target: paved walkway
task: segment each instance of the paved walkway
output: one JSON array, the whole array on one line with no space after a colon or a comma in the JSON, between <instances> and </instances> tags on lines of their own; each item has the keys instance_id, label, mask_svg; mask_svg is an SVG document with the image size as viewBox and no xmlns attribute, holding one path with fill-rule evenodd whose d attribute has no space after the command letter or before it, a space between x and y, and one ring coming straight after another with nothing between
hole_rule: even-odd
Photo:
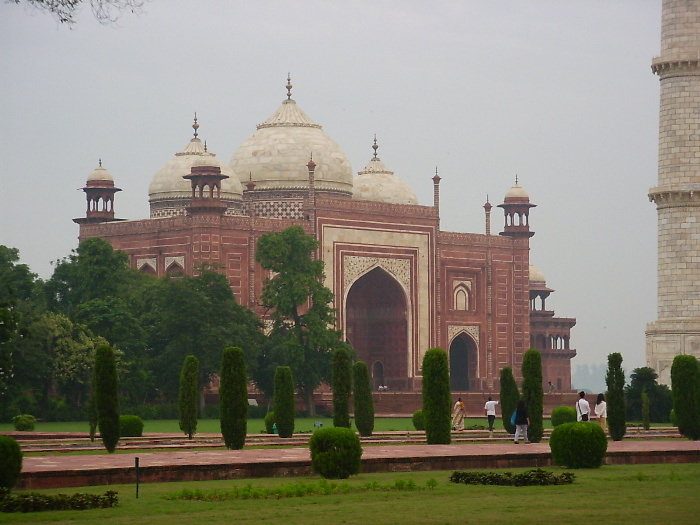
<instances>
[{"instance_id":1,"label":"paved walkway","mask_svg":"<svg viewBox=\"0 0 700 525\"><path fill-rule=\"evenodd\" d=\"M139 460L139 478L141 482L154 482L306 475L311 474L309 447L231 450L207 450L88 455L53 455L24 458L22 479L18 488L39 488L134 483L136 479L135 462ZM367 446L363 448L362 472L403 472L417 470L450 470L480 468L546 467L552 465L549 443L536 444L490 443L439 445L407 445ZM609 442L606 463L617 464L700 462L700 443L682 439L656 441L626 440L619 442Z\"/></svg>"}]
</instances>

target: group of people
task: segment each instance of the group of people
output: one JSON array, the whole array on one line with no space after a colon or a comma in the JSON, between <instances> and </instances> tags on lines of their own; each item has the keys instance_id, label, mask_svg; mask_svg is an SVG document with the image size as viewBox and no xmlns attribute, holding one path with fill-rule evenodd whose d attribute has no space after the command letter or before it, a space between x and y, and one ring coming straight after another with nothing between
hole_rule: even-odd
<instances>
[{"instance_id":1,"label":"group of people","mask_svg":"<svg viewBox=\"0 0 700 525\"><path fill-rule=\"evenodd\" d=\"M452 409L452 429L458 431L464 431L464 419L466 415L465 405L460 396ZM484 408L488 420L489 432L492 433L496 416L496 406L499 402L493 400L492 397L488 397L488 400L485 404Z\"/></svg>"},{"instance_id":2,"label":"group of people","mask_svg":"<svg viewBox=\"0 0 700 525\"><path fill-rule=\"evenodd\" d=\"M529 443L527 428L530 423L525 401L521 399L517 404L516 409L511 420L515 427L514 443L518 445L521 435L525 443ZM458 431L464 431L464 419L466 415L465 405L460 396L452 409L452 429ZM594 408L594 412L598 422L605 432L607 426L607 405L604 394L600 393L598 397ZM580 391L578 400L575 405L577 417L577 421L589 421L591 409L589 402L585 398L585 391ZM484 407L488 421L489 433L492 434L496 415L496 407L498 402L489 397Z\"/></svg>"}]
</instances>

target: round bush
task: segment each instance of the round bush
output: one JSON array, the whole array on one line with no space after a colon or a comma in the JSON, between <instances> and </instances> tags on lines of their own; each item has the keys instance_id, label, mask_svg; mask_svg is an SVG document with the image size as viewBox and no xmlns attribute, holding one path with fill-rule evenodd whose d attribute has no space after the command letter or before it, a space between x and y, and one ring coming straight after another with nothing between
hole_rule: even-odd
<instances>
[{"instance_id":1,"label":"round bush","mask_svg":"<svg viewBox=\"0 0 700 525\"><path fill-rule=\"evenodd\" d=\"M271 411L267 413L267 414L264 418L265 429L266 433L270 434L274 434L276 432L273 430L273 426L275 423L275 418L274 411Z\"/></svg>"},{"instance_id":2,"label":"round bush","mask_svg":"<svg viewBox=\"0 0 700 525\"><path fill-rule=\"evenodd\" d=\"M132 415L120 415L120 437L142 437L144 424L142 419L138 416Z\"/></svg>"},{"instance_id":3,"label":"round bush","mask_svg":"<svg viewBox=\"0 0 700 525\"><path fill-rule=\"evenodd\" d=\"M551 415L551 422L553 427L556 427L565 423L576 422L577 419L576 410L574 407L566 406L561 406L553 408Z\"/></svg>"},{"instance_id":4,"label":"round bush","mask_svg":"<svg viewBox=\"0 0 700 525\"><path fill-rule=\"evenodd\" d=\"M25 414L13 417L13 421L14 427L16 431L34 431L35 427L36 420L34 416Z\"/></svg>"},{"instance_id":5,"label":"round bush","mask_svg":"<svg viewBox=\"0 0 700 525\"><path fill-rule=\"evenodd\" d=\"M315 431L310 440L311 463L314 471L325 478L334 479L345 479L352 475L359 474L360 468L362 449L359 437L355 432L350 429L342 427L334 427L332 428L322 428Z\"/></svg>"},{"instance_id":6,"label":"round bush","mask_svg":"<svg viewBox=\"0 0 700 525\"><path fill-rule=\"evenodd\" d=\"M573 422L560 425L553 429L549 442L553 460L556 465L572 468L597 468L602 465L607 448L607 439L604 431L598 424L591 422Z\"/></svg>"},{"instance_id":7,"label":"round bush","mask_svg":"<svg viewBox=\"0 0 700 525\"><path fill-rule=\"evenodd\" d=\"M22 460L23 454L17 441L10 437L0 435L0 488L12 489L16 484L20 476L22 468Z\"/></svg>"},{"instance_id":8,"label":"round bush","mask_svg":"<svg viewBox=\"0 0 700 525\"><path fill-rule=\"evenodd\" d=\"M425 430L425 421L422 408L413 413L412 420L413 425L416 430Z\"/></svg>"}]
</instances>

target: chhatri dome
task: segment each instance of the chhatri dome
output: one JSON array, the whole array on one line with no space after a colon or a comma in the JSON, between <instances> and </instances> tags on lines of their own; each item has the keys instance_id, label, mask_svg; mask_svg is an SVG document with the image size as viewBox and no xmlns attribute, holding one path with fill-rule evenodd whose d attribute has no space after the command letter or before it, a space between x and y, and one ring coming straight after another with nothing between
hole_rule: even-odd
<instances>
[{"instance_id":1,"label":"chhatri dome","mask_svg":"<svg viewBox=\"0 0 700 525\"><path fill-rule=\"evenodd\" d=\"M373 157L363 171L358 172L358 176L354 178L353 199L374 201L398 204L418 204L416 196L412 189L391 172L380 159L377 154L378 144L375 136L373 147L374 151Z\"/></svg>"},{"instance_id":2,"label":"chhatri dome","mask_svg":"<svg viewBox=\"0 0 700 525\"><path fill-rule=\"evenodd\" d=\"M352 193L353 178L351 166L348 157L338 144L322 130L322 126L312 121L291 97L291 83L288 77L287 90L287 98L276 112L263 123L257 126L257 130L236 150L230 162L231 167L240 180L251 181L255 184L255 191L280 191L296 193L309 190L309 176L307 165L311 154L316 164L315 175L315 191L321 193L330 193L342 196L350 197Z\"/></svg>"},{"instance_id":3,"label":"chhatri dome","mask_svg":"<svg viewBox=\"0 0 700 525\"><path fill-rule=\"evenodd\" d=\"M92 172L88 175L87 180L88 186L92 181L92 183L101 182L111 182L113 186L114 181L113 177L107 169L102 166L102 162L100 158L98 167Z\"/></svg>"},{"instance_id":4,"label":"chhatri dome","mask_svg":"<svg viewBox=\"0 0 700 525\"><path fill-rule=\"evenodd\" d=\"M197 131L199 127L195 114L193 127L194 131L194 136L182 151L178 153L159 170L154 174L149 187L150 218L165 217L186 214L186 209L190 204L192 192L190 181L182 177L189 175L193 166L202 164L217 166L221 169L221 174L229 176L221 181L221 200L228 204L226 215L239 214L241 209L242 193L242 187L240 181L234 174L230 167L221 161L212 153L208 151L206 144L199 139Z\"/></svg>"},{"instance_id":5,"label":"chhatri dome","mask_svg":"<svg viewBox=\"0 0 700 525\"><path fill-rule=\"evenodd\" d=\"M531 263L529 266L529 279L531 288L542 287L546 287L546 282L545 277L541 270L540 270L533 265Z\"/></svg>"}]
</instances>

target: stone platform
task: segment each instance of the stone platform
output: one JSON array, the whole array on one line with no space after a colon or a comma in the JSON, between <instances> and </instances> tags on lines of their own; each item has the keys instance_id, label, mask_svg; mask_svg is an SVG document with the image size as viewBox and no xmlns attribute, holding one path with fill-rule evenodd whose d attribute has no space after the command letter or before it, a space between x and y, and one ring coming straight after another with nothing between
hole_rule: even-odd
<instances>
[{"instance_id":1,"label":"stone platform","mask_svg":"<svg viewBox=\"0 0 700 525\"><path fill-rule=\"evenodd\" d=\"M173 451L90 455L66 455L56 454L24 458L22 477L17 489L34 489L96 485L131 484L136 482L136 457L139 461L139 481L145 483L312 475L308 446L288 448L260 448L235 451L223 450L195 450L177 449ZM530 467L547 467L552 465L549 443L528 444L496 441L487 443L460 443L448 445L430 445L420 444L363 446L362 471L366 473ZM700 443L681 439L665 440L626 440L619 442L609 442L605 464L632 464L700 462Z\"/></svg>"}]
</instances>

